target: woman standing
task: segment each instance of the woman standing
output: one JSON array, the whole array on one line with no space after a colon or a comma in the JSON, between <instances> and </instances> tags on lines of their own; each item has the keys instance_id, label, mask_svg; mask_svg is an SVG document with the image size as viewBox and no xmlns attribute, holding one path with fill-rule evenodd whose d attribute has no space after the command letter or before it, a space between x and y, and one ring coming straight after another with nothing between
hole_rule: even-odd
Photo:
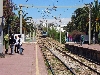
<instances>
[{"instance_id":1,"label":"woman standing","mask_svg":"<svg viewBox=\"0 0 100 75\"><path fill-rule=\"evenodd\" d=\"M9 35L7 33L4 37L5 43L5 50L6 48L5 54L7 54L9 47Z\"/></svg>"}]
</instances>

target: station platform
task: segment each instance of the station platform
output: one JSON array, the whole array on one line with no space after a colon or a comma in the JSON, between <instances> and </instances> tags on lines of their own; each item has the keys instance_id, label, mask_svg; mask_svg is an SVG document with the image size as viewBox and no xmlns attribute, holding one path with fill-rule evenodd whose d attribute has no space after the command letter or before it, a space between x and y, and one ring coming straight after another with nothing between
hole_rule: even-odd
<instances>
[{"instance_id":1,"label":"station platform","mask_svg":"<svg viewBox=\"0 0 100 75\"><path fill-rule=\"evenodd\" d=\"M100 64L100 45L98 44L93 44L87 45L89 44L84 44L81 46L80 44L72 43L74 42L69 42L68 44L68 41L65 45L65 48L69 50L71 52L75 54L83 56L88 59L98 63Z\"/></svg>"},{"instance_id":2,"label":"station platform","mask_svg":"<svg viewBox=\"0 0 100 75\"><path fill-rule=\"evenodd\" d=\"M100 51L100 45L98 44L89 44L91 45L86 44L82 44L82 46L79 44L77 44L73 42L66 42L65 45L67 44L76 46L86 48L95 50Z\"/></svg>"},{"instance_id":3,"label":"station platform","mask_svg":"<svg viewBox=\"0 0 100 75\"><path fill-rule=\"evenodd\" d=\"M35 42L31 43L25 43L23 44L24 52L23 50L23 55L17 54L19 53L14 53L13 55L5 54L5 58L0 58L0 75L47 75L47 72L44 60L40 49L38 44ZM9 48L9 52L7 53L10 53L11 52Z\"/></svg>"}]
</instances>

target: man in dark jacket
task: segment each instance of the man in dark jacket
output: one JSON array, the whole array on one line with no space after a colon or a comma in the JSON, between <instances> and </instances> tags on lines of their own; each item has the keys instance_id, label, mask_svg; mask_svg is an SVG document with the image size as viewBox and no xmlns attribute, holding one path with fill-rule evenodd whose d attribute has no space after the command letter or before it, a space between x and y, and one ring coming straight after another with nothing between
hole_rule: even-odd
<instances>
[{"instance_id":1,"label":"man in dark jacket","mask_svg":"<svg viewBox=\"0 0 100 75\"><path fill-rule=\"evenodd\" d=\"M11 35L11 37L9 41L10 46L11 50L11 54L14 54L14 45L16 42L15 38L14 40L14 35Z\"/></svg>"}]
</instances>

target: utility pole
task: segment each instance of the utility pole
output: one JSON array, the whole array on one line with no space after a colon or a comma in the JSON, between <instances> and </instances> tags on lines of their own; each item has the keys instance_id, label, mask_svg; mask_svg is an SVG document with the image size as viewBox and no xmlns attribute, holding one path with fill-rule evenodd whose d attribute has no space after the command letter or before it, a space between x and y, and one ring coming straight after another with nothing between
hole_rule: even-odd
<instances>
[{"instance_id":1,"label":"utility pole","mask_svg":"<svg viewBox=\"0 0 100 75\"><path fill-rule=\"evenodd\" d=\"M30 26L30 40L31 38L31 24Z\"/></svg>"},{"instance_id":2,"label":"utility pole","mask_svg":"<svg viewBox=\"0 0 100 75\"><path fill-rule=\"evenodd\" d=\"M34 42L35 34L35 30L34 28L33 35L33 40Z\"/></svg>"},{"instance_id":3,"label":"utility pole","mask_svg":"<svg viewBox=\"0 0 100 75\"><path fill-rule=\"evenodd\" d=\"M89 4L89 46L91 43L91 4Z\"/></svg>"},{"instance_id":4,"label":"utility pole","mask_svg":"<svg viewBox=\"0 0 100 75\"><path fill-rule=\"evenodd\" d=\"M61 23L60 25L60 45L61 43Z\"/></svg>"},{"instance_id":5,"label":"utility pole","mask_svg":"<svg viewBox=\"0 0 100 75\"><path fill-rule=\"evenodd\" d=\"M47 31L47 36L48 34L48 21L46 19L46 23Z\"/></svg>"},{"instance_id":6,"label":"utility pole","mask_svg":"<svg viewBox=\"0 0 100 75\"><path fill-rule=\"evenodd\" d=\"M0 0L0 56L2 56L3 50L3 22L4 24L3 19L3 0Z\"/></svg>"},{"instance_id":7,"label":"utility pole","mask_svg":"<svg viewBox=\"0 0 100 75\"><path fill-rule=\"evenodd\" d=\"M20 6L20 34L22 38L22 5L20 4L19 8Z\"/></svg>"},{"instance_id":8,"label":"utility pole","mask_svg":"<svg viewBox=\"0 0 100 75\"><path fill-rule=\"evenodd\" d=\"M93 5L89 4L85 4L87 8L88 6L89 10L89 46L91 43L91 6Z\"/></svg>"},{"instance_id":9,"label":"utility pole","mask_svg":"<svg viewBox=\"0 0 100 75\"><path fill-rule=\"evenodd\" d=\"M48 21L47 23L47 36L48 34Z\"/></svg>"}]
</instances>

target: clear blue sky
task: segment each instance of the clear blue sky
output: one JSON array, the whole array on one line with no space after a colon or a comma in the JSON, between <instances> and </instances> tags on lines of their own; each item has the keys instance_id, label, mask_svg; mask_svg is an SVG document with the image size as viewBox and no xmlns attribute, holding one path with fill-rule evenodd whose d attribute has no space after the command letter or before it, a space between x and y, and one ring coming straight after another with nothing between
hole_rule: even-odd
<instances>
[{"instance_id":1,"label":"clear blue sky","mask_svg":"<svg viewBox=\"0 0 100 75\"><path fill-rule=\"evenodd\" d=\"M56 6L75 6L84 5L84 2L86 4L92 2L94 2L94 0L12 0L16 5L17 3L17 7L19 4L27 5L42 6L50 6L48 5L53 6L53 4ZM51 11L51 14L49 14L49 17L47 16L44 17L47 18L52 18L52 16L54 16L58 17L61 13L61 16L59 17L64 18L70 18L72 14L76 8L57 8L57 11L53 11L55 10ZM37 8L39 9L35 8L30 8L26 9L28 8L23 8L23 11L25 11L25 13L28 13L27 16L31 16L31 17L35 18L39 19L37 18L42 18L42 15L44 15L40 13L44 13L42 12L46 9L44 8ZM40 12L38 12L39 10ZM47 15L46 13L45 15ZM100 3L100 0L99 1Z\"/></svg>"}]
</instances>

